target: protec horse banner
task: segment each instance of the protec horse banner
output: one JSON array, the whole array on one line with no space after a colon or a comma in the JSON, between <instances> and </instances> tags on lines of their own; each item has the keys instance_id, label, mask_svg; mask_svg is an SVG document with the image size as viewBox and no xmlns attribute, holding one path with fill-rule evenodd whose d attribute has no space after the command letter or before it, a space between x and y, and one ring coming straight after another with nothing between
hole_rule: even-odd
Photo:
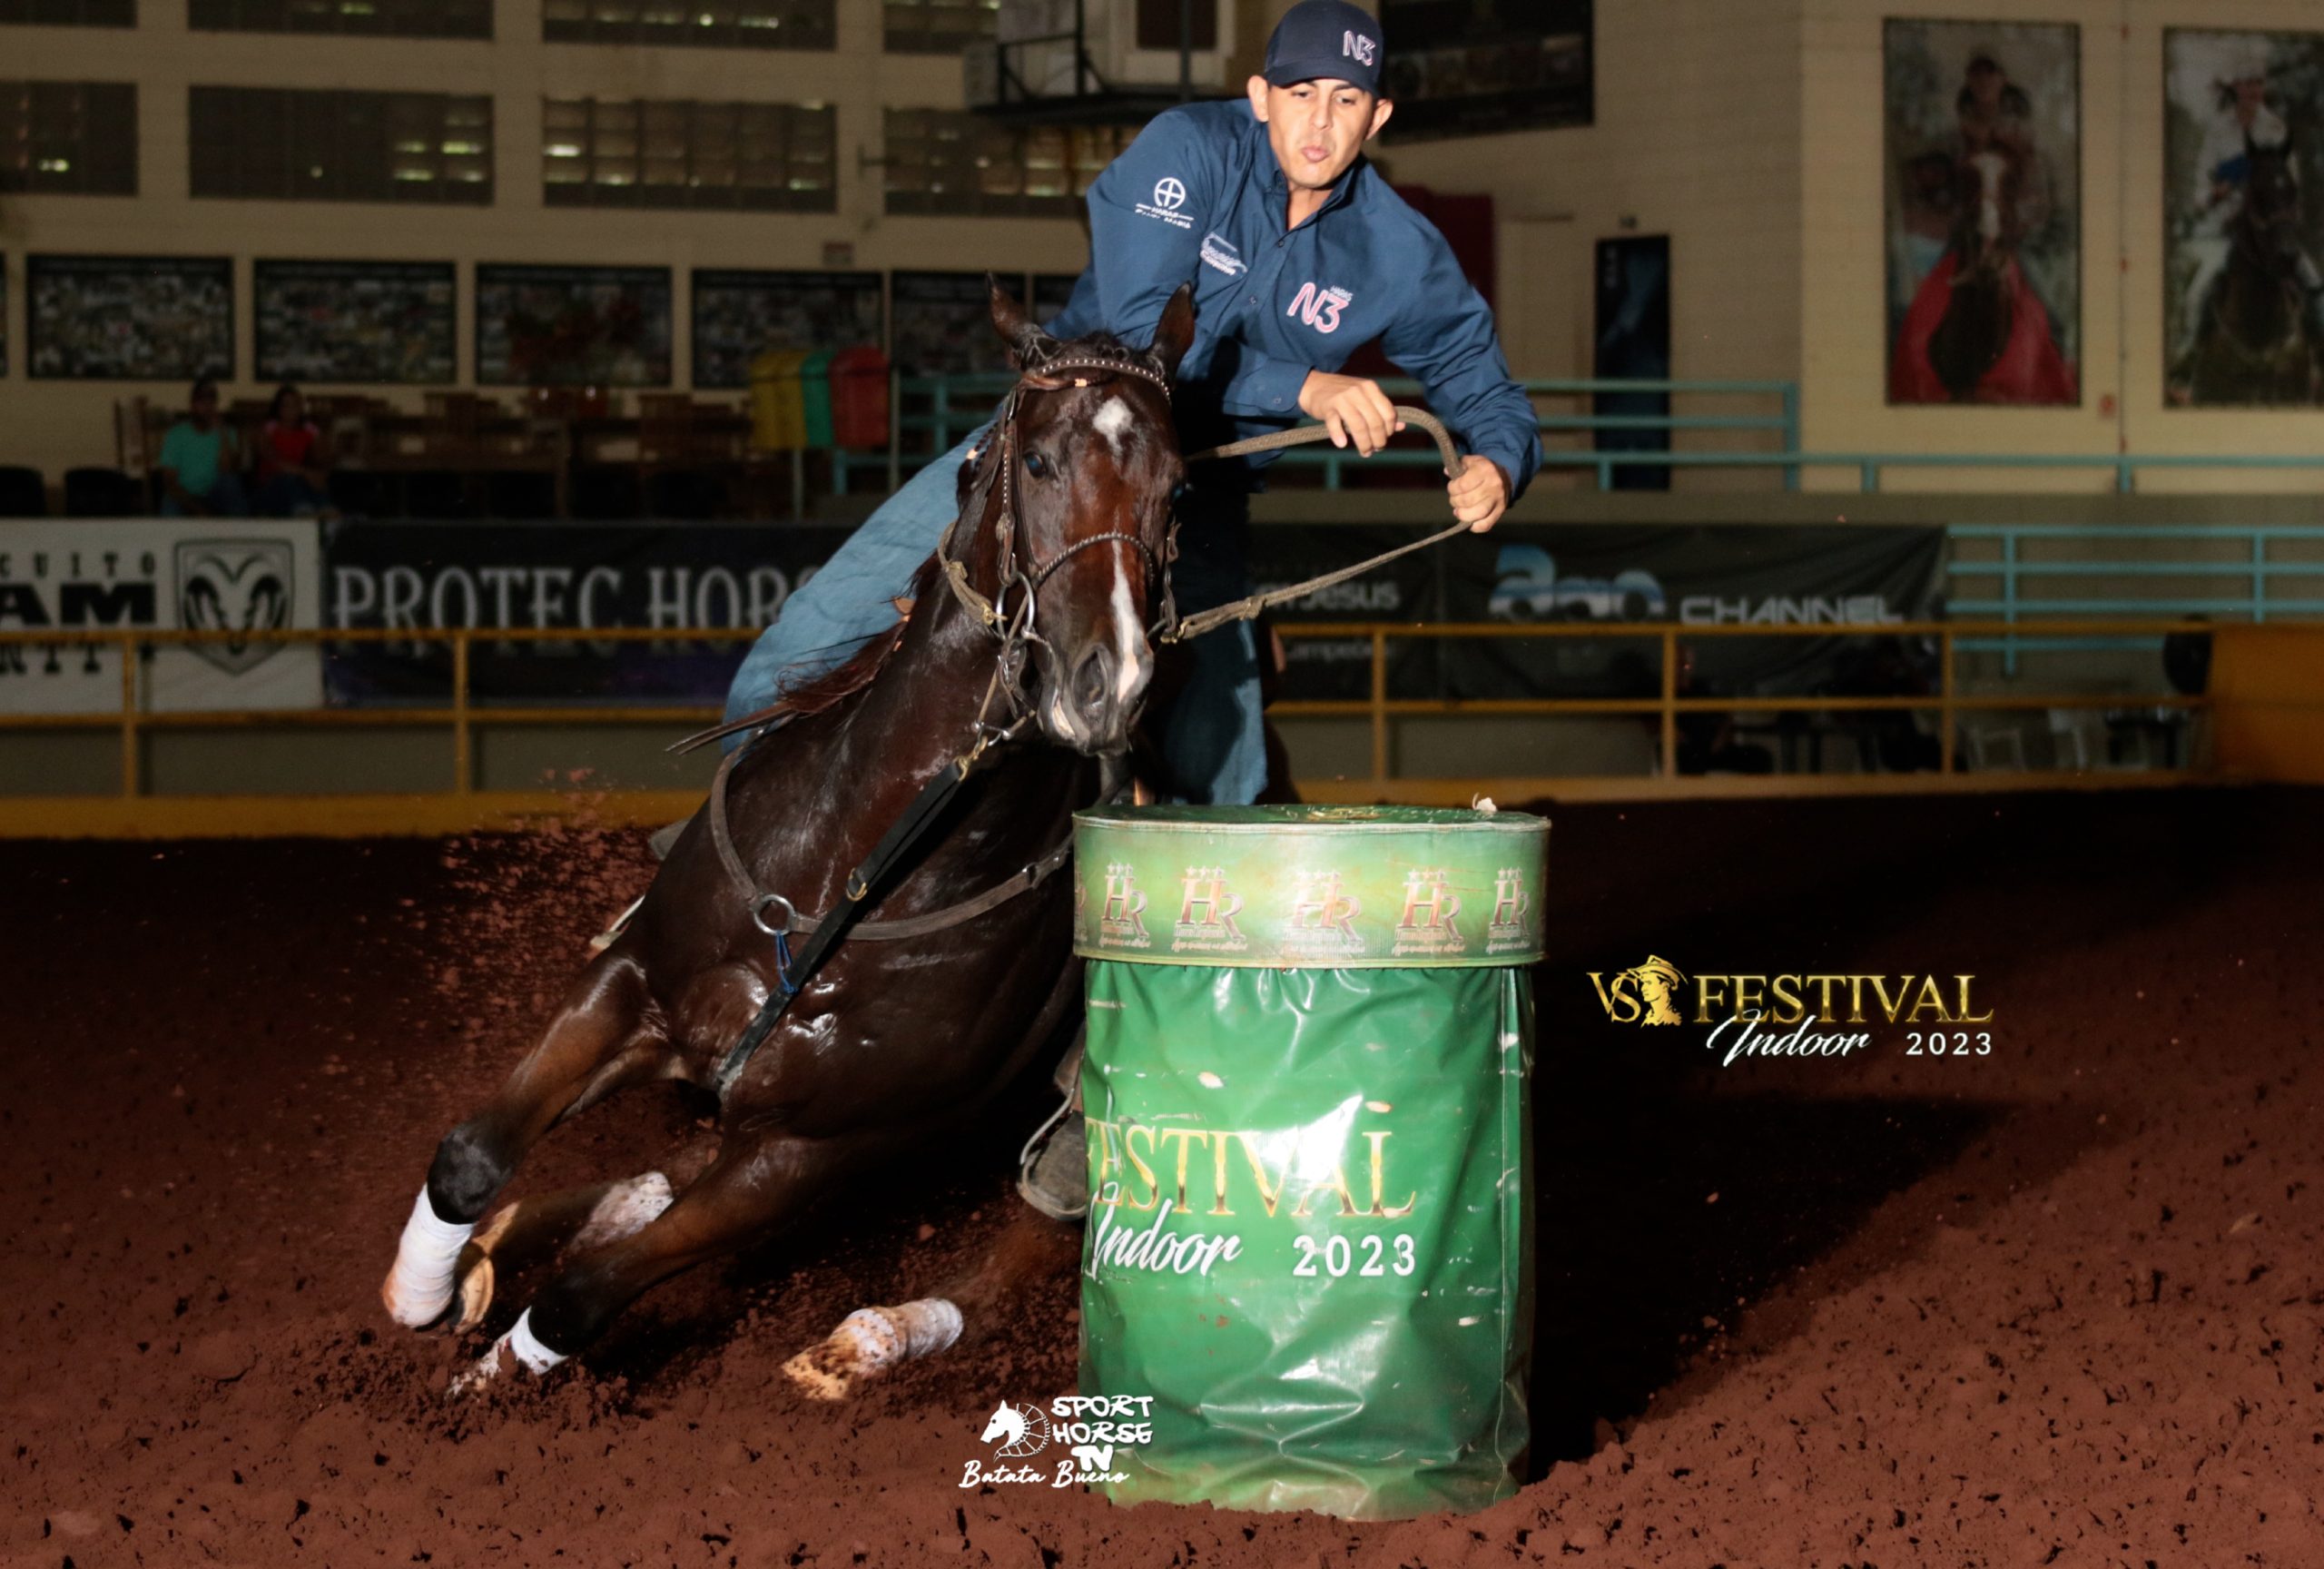
<instances>
[{"instance_id":1,"label":"protec horse banner","mask_svg":"<svg viewBox=\"0 0 2324 1569\"><path fill-rule=\"evenodd\" d=\"M153 646L138 678L139 706L147 713L312 708L321 703L320 656L313 645L289 645L241 635L320 626L320 555L314 522L212 518L136 520L32 520L0 522L0 630L93 632L190 629L225 635L197 645ZM0 711L23 714L92 714L119 711L123 696L118 646L34 644L0 646Z\"/></svg>"},{"instance_id":2,"label":"protec horse banner","mask_svg":"<svg viewBox=\"0 0 2324 1569\"><path fill-rule=\"evenodd\" d=\"M721 702L748 640L619 642L585 636L605 628L730 628L755 634L776 617L784 603L842 544L844 528L795 525L397 522L334 524L325 534L326 624L333 627L569 629L581 636L547 640L480 639L471 647L470 690L486 700ZM451 660L448 644L417 636L411 641L332 644L326 671L334 703L439 701L448 689Z\"/></svg>"}]
</instances>

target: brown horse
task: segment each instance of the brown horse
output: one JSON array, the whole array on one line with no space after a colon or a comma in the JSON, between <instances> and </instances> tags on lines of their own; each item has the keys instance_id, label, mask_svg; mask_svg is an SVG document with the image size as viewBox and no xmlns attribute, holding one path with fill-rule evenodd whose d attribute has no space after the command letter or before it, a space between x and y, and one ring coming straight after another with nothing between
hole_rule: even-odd
<instances>
[{"instance_id":1,"label":"brown horse","mask_svg":"<svg viewBox=\"0 0 2324 1569\"><path fill-rule=\"evenodd\" d=\"M2206 298L2189 384L2194 403L2311 404L2317 400L2319 373L2324 359L2303 278L2300 199L2289 136L2281 145L2263 148L2246 139L2248 174L2225 267Z\"/></svg>"},{"instance_id":2,"label":"brown horse","mask_svg":"<svg viewBox=\"0 0 2324 1569\"><path fill-rule=\"evenodd\" d=\"M1130 351L1108 337L1055 343L995 284L991 317L1023 375L1000 422L961 479L966 510L927 566L897 632L753 721L786 718L778 738L736 753L723 781L724 824L706 810L689 824L625 928L578 978L539 1041L487 1104L441 1140L381 1295L399 1323L476 1322L490 1287L489 1255L516 1228L475 1226L537 1140L565 1119L624 1085L675 1077L723 1093L718 1150L675 1199L662 1175L532 1204L537 1219L565 1225L565 1263L462 1385L523 1365L537 1372L584 1348L637 1296L678 1271L767 1236L904 1148L970 1116L1051 1041L1079 989L1069 954L1069 879L1034 874L1058 866L1075 808L1093 799L1098 758L1122 755L1152 666L1146 628L1181 470L1167 386L1193 335L1190 290L1174 295L1147 351ZM1027 735L986 755L891 876L878 881L860 933L832 951L736 1077L721 1083L720 1061L780 986L793 960L767 930L769 907L829 914L842 901L848 876L931 783L1000 727ZM960 1323L949 1302L884 1310L855 1336L872 1356L946 1345Z\"/></svg>"}]
</instances>

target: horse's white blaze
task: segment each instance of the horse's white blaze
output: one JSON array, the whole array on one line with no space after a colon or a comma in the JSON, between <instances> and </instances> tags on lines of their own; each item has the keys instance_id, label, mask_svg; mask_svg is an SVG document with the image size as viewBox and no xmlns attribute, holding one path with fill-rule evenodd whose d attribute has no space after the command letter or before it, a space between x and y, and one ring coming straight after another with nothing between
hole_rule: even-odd
<instances>
[{"instance_id":1,"label":"horse's white blaze","mask_svg":"<svg viewBox=\"0 0 2324 1569\"><path fill-rule=\"evenodd\" d=\"M408 1327L419 1327L436 1319L450 1302L454 1288L455 1268L461 1249L475 1229L474 1225L448 1222L438 1218L423 1186L399 1240L397 1257L380 1293L393 1320Z\"/></svg>"},{"instance_id":2,"label":"horse's white blaze","mask_svg":"<svg viewBox=\"0 0 2324 1569\"><path fill-rule=\"evenodd\" d=\"M1128 402L1118 395L1107 399L1093 418L1092 424L1107 439L1108 445L1118 459L1121 456L1123 439L1134 421L1134 414Z\"/></svg>"},{"instance_id":3,"label":"horse's white blaze","mask_svg":"<svg viewBox=\"0 0 2324 1569\"><path fill-rule=\"evenodd\" d=\"M1127 562L1122 558L1125 553L1118 548L1111 606L1114 616L1118 673L1116 698L1125 712L1149 675L1152 656L1142 633L1130 587Z\"/></svg>"},{"instance_id":4,"label":"horse's white blaze","mask_svg":"<svg viewBox=\"0 0 2324 1569\"><path fill-rule=\"evenodd\" d=\"M1981 238L1990 242L2000 241L2003 232L2001 206L2007 165L2005 159L1998 153L1985 152L1978 154L1969 161L1980 178L1982 193L1978 230Z\"/></svg>"}]
</instances>

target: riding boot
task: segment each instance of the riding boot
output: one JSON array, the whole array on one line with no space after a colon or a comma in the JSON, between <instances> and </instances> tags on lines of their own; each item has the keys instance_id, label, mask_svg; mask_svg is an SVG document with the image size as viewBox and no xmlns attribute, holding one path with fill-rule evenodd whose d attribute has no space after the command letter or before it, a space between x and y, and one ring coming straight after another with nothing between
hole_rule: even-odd
<instances>
[{"instance_id":1,"label":"riding boot","mask_svg":"<svg viewBox=\"0 0 2324 1569\"><path fill-rule=\"evenodd\" d=\"M1081 1108L1078 1081L1087 1029L1078 1031L1058 1071L1055 1082L1067 1093L1059 1108L1035 1132L1020 1152L1019 1192L1029 1205L1055 1219L1077 1221L1085 1219L1088 1208L1086 1125Z\"/></svg>"}]
</instances>

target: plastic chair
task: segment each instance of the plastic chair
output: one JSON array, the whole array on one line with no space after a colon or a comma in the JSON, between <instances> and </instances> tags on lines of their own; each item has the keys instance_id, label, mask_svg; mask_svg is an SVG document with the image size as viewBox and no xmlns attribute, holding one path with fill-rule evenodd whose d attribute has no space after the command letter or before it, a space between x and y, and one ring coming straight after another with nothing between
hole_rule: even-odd
<instances>
[{"instance_id":1,"label":"plastic chair","mask_svg":"<svg viewBox=\"0 0 2324 1569\"><path fill-rule=\"evenodd\" d=\"M0 517L23 518L46 517L47 508L44 478L39 470L27 467L0 467Z\"/></svg>"},{"instance_id":2,"label":"plastic chair","mask_svg":"<svg viewBox=\"0 0 2324 1569\"><path fill-rule=\"evenodd\" d=\"M136 482L117 468L84 467L67 469L63 483L64 515L69 518L125 518L147 515L154 509L142 495Z\"/></svg>"}]
</instances>

